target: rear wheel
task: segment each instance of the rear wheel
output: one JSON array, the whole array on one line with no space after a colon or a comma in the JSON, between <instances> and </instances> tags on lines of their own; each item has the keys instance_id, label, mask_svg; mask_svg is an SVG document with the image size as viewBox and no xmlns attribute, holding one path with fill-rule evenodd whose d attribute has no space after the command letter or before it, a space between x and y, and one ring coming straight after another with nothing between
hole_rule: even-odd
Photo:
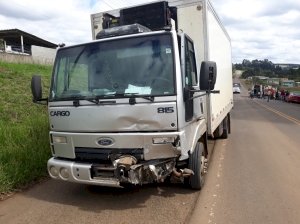
<instances>
[{"instance_id":1,"label":"rear wheel","mask_svg":"<svg viewBox=\"0 0 300 224\"><path fill-rule=\"evenodd\" d=\"M204 146L202 142L198 142L193 152L190 156L189 161L189 169L193 170L194 174L188 179L188 184L192 189L201 190L204 184L205 164L205 157Z\"/></svg>"},{"instance_id":2,"label":"rear wheel","mask_svg":"<svg viewBox=\"0 0 300 224\"><path fill-rule=\"evenodd\" d=\"M223 122L223 132L221 137L224 139L227 139L228 137L229 127L228 116L226 116L222 122Z\"/></svg>"}]
</instances>

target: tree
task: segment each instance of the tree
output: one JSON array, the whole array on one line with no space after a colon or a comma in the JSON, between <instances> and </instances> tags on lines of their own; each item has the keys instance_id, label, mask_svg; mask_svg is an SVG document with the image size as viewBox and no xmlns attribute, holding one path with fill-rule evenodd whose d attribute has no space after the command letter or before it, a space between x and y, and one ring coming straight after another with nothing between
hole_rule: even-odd
<instances>
[{"instance_id":1,"label":"tree","mask_svg":"<svg viewBox=\"0 0 300 224\"><path fill-rule=\"evenodd\" d=\"M245 59L244 59L242 63L242 66L247 67L251 66L251 62L249 60Z\"/></svg>"},{"instance_id":2,"label":"tree","mask_svg":"<svg viewBox=\"0 0 300 224\"><path fill-rule=\"evenodd\" d=\"M248 79L246 78L250 77L254 76L254 74L252 70L247 70L243 72L241 76L243 79Z\"/></svg>"},{"instance_id":3,"label":"tree","mask_svg":"<svg viewBox=\"0 0 300 224\"><path fill-rule=\"evenodd\" d=\"M246 78L254 76L260 76L258 75L269 77L288 78L292 80L299 81L300 81L300 65L296 70L294 65L292 69L283 69L282 67L278 66L277 66L267 59L261 60L256 59L251 61L246 59L244 59L241 64L235 64L234 67L238 70L244 70L244 73L242 74L242 78Z\"/></svg>"}]
</instances>

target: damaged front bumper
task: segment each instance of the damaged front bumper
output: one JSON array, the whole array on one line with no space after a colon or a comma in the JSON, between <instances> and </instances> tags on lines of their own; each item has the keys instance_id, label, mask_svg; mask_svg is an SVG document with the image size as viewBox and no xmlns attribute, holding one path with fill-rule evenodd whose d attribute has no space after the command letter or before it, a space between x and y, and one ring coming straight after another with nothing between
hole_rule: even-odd
<instances>
[{"instance_id":1,"label":"damaged front bumper","mask_svg":"<svg viewBox=\"0 0 300 224\"><path fill-rule=\"evenodd\" d=\"M156 182L164 182L165 178L169 176L173 173L177 176L179 175L175 167L177 158L161 159L146 161L142 161L138 163L135 157L128 155L130 156L122 156L116 159L110 164L105 164L83 163L58 159L59 158L52 158L48 160L48 171L50 176L55 179L59 179L67 181L85 184L97 185L113 187L119 187L125 184L139 185Z\"/></svg>"}]
</instances>

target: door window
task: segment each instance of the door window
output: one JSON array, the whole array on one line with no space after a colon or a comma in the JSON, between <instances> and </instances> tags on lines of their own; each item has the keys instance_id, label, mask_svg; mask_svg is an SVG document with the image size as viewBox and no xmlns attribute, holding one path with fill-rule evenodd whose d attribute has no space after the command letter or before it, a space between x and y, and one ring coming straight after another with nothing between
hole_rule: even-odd
<instances>
[{"instance_id":1,"label":"door window","mask_svg":"<svg viewBox=\"0 0 300 224\"><path fill-rule=\"evenodd\" d=\"M193 43L189 38L185 37L185 84L189 86L193 86L197 85L197 76L196 65L194 48Z\"/></svg>"}]
</instances>

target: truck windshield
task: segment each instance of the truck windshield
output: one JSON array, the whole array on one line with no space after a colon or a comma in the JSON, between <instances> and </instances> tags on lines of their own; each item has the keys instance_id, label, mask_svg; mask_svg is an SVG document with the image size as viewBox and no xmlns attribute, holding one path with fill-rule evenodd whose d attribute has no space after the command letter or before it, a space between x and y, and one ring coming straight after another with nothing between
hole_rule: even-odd
<instances>
[{"instance_id":1,"label":"truck windshield","mask_svg":"<svg viewBox=\"0 0 300 224\"><path fill-rule=\"evenodd\" d=\"M119 97L131 95L138 96L157 96L172 95L175 93L174 80L173 47L171 34L161 34L157 35L145 36L98 42L67 48L63 48L58 51L56 61L54 67L54 72L51 89L50 100L53 101L61 100L84 99L94 97L100 98L111 97Z\"/></svg>"}]
</instances>

